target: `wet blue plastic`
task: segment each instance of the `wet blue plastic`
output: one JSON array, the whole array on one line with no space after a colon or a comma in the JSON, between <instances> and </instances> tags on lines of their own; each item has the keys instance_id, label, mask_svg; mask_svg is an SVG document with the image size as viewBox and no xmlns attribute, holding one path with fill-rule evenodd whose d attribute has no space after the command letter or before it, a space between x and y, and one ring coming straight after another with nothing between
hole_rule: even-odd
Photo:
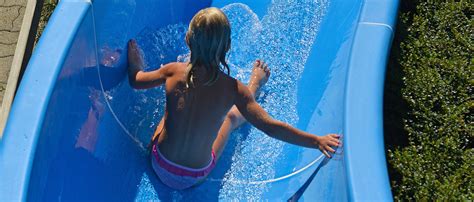
<instances>
[{"instance_id":1,"label":"wet blue plastic","mask_svg":"<svg viewBox=\"0 0 474 202\"><path fill-rule=\"evenodd\" d=\"M376 0L286 1L232 1L184 1L162 0L120 1L96 0L92 3L80 0L62 0L56 9L31 59L17 94L0 146L0 200L118 200L122 201L165 200L268 199L288 199L300 190L301 199L342 201L347 200L392 200L385 161L382 124L382 99L385 64L392 36L398 0ZM163 112L164 101L161 89L137 91L131 89L126 78L126 41L135 37L143 48L149 69L159 68L160 64L185 58L186 49L181 39L191 18L199 9L210 6L222 7L233 25L233 51L229 56L233 75L246 82L251 62L257 57L267 60L272 68L273 74L258 101L275 117L288 122L301 129L320 135L331 132L343 134L343 145L332 159L323 164L320 151L302 148L272 140L250 126L243 126L234 133L217 167L202 185L185 191L170 190L158 181L151 168L145 147L153 129ZM118 62L112 65L104 64L103 58L118 57ZM85 144L87 137L97 137L95 144ZM307 181L319 164L320 168L311 181ZM110 57L109 52L118 53Z\"/></svg>"}]
</instances>

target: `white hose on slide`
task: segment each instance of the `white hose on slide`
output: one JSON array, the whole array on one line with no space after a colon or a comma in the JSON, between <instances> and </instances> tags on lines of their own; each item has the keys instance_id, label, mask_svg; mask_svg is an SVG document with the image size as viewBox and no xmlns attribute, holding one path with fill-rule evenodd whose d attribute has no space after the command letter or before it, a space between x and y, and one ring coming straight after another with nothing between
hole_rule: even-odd
<instances>
[{"instance_id":1,"label":"white hose on slide","mask_svg":"<svg viewBox=\"0 0 474 202\"><path fill-rule=\"evenodd\" d=\"M206 181L215 182L222 182L224 181L233 183L238 184L265 184L280 181L286 179L287 179L304 171L312 166L317 162L323 159L324 157L324 155L322 153L321 155L311 162L305 166L301 168L300 169L288 174L277 178L259 181L247 181L243 180L235 181L229 181L227 180L210 178L206 179Z\"/></svg>"},{"instance_id":2,"label":"white hose on slide","mask_svg":"<svg viewBox=\"0 0 474 202\"><path fill-rule=\"evenodd\" d=\"M103 96L104 96L105 102L108 108L112 115L119 125L124 131L137 145L142 151L142 152L146 152L146 148L144 147L142 142L130 133L123 124L118 118L111 106L107 98L107 96L104 89L100 72L100 68L97 68L99 80L100 85ZM97 44L96 27L94 13L94 7L91 1L87 1L91 6L92 13L93 33L94 39L96 63L97 67L101 66L100 65L99 63L98 44Z\"/></svg>"}]
</instances>

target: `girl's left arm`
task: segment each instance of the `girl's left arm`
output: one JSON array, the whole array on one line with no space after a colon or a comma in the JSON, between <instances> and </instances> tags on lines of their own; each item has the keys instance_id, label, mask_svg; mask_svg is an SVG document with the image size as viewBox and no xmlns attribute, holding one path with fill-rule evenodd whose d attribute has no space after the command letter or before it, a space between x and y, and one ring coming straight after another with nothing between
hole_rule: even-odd
<instances>
[{"instance_id":1,"label":"girl's left arm","mask_svg":"<svg viewBox=\"0 0 474 202\"><path fill-rule=\"evenodd\" d=\"M173 63L168 64L163 66L156 70L148 72L143 71L143 65L144 67L143 59L141 55L137 44L135 40L130 40L128 44L128 70L129 82L132 87L136 89L143 89L152 88L161 85L165 83L166 79L172 75L171 67L173 66Z\"/></svg>"}]
</instances>

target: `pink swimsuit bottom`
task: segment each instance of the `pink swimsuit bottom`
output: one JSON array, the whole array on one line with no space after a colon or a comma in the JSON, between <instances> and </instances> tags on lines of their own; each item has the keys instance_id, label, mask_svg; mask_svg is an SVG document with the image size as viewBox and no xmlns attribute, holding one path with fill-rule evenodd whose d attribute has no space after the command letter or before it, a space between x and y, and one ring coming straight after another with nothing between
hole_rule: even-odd
<instances>
[{"instance_id":1,"label":"pink swimsuit bottom","mask_svg":"<svg viewBox=\"0 0 474 202\"><path fill-rule=\"evenodd\" d=\"M210 172L211 172L215 165L215 154L212 150L212 159L210 163L206 167L197 169L187 167L179 165L170 161L163 156L160 152L155 143L152 150L152 157L151 161L153 169L161 181L166 185L174 189L182 190L193 186L204 180Z\"/></svg>"}]
</instances>

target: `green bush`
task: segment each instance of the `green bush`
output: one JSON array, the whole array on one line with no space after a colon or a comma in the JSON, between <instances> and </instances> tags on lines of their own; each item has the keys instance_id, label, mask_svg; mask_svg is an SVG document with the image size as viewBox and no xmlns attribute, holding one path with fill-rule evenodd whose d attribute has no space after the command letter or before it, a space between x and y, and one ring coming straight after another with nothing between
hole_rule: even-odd
<instances>
[{"instance_id":1,"label":"green bush","mask_svg":"<svg viewBox=\"0 0 474 202\"><path fill-rule=\"evenodd\" d=\"M408 137L408 145L393 147L389 145L389 162L392 169L391 173L396 173L397 177L391 176L394 195L396 200L474 200L474 177L473 120L474 98L473 100L474 69L472 56L474 47L474 5L473 1L425 0L411 2L417 4L413 12L402 13L398 28L404 29L405 35L400 45L398 56L398 63L403 75L402 95L407 105L407 113L404 117L404 128Z\"/></svg>"},{"instance_id":2,"label":"green bush","mask_svg":"<svg viewBox=\"0 0 474 202\"><path fill-rule=\"evenodd\" d=\"M39 21L37 30L35 38L35 44L37 43L40 37L46 26L48 21L54 10L57 5L57 1L55 0L46 0L43 4L41 12L40 20Z\"/></svg>"}]
</instances>

